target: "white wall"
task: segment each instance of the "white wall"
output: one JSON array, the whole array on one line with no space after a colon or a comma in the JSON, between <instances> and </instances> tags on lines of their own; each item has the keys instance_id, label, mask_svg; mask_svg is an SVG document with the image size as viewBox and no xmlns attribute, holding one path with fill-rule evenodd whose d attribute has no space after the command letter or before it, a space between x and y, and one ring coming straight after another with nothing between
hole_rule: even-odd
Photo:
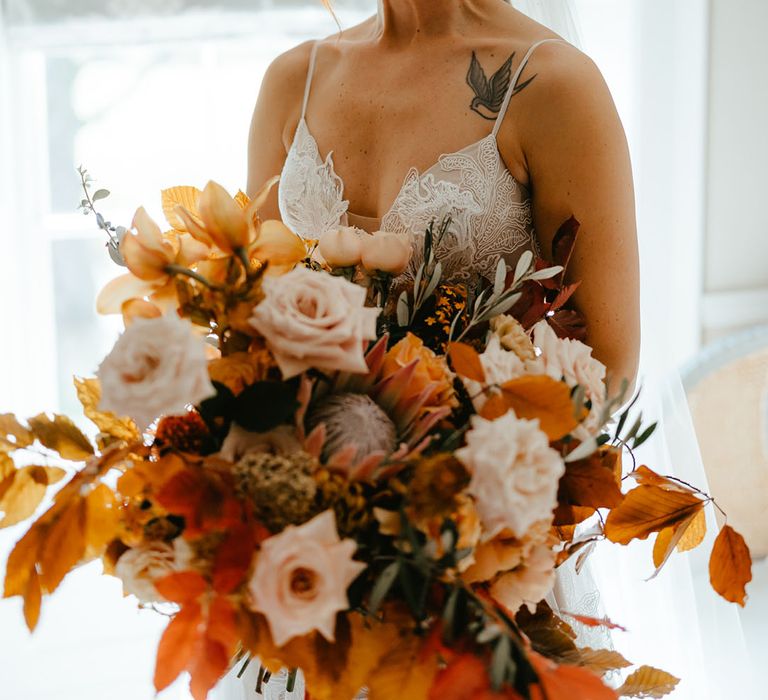
<instances>
[{"instance_id":1,"label":"white wall","mask_svg":"<svg viewBox=\"0 0 768 700\"><path fill-rule=\"evenodd\" d=\"M766 164L768 160L768 81L765 76L768 59L768 43L765 38L768 27L768 3L763 0L711 0L710 48L707 210L704 275L704 331L707 338L743 326L768 322L768 199L766 195Z\"/></svg>"}]
</instances>

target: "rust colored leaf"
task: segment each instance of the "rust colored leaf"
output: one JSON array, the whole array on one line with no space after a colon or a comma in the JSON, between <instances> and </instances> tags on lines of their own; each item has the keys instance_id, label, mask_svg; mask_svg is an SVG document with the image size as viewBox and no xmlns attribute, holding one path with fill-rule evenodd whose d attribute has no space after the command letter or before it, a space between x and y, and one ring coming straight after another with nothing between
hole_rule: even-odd
<instances>
[{"instance_id":1,"label":"rust colored leaf","mask_svg":"<svg viewBox=\"0 0 768 700\"><path fill-rule=\"evenodd\" d=\"M547 434L550 440L560 439L576 427L578 423L573 414L573 406L567 385L544 375L528 375L506 382L501 389L508 406L514 410L518 417L528 419L538 419L542 430Z\"/></svg>"},{"instance_id":2,"label":"rust colored leaf","mask_svg":"<svg viewBox=\"0 0 768 700\"><path fill-rule=\"evenodd\" d=\"M592 517L596 512L595 508L566 505L560 504L556 509L554 515L554 525L561 528L565 528L577 525Z\"/></svg>"},{"instance_id":3,"label":"rust colored leaf","mask_svg":"<svg viewBox=\"0 0 768 700\"><path fill-rule=\"evenodd\" d=\"M684 521L695 514L704 507L704 503L699 497L692 493L667 490L659 486L643 485L634 489L627 494L621 505L611 511L605 523L605 534L610 541L625 545L635 539L645 539L651 534L673 526Z\"/></svg>"},{"instance_id":4,"label":"rust colored leaf","mask_svg":"<svg viewBox=\"0 0 768 700\"><path fill-rule=\"evenodd\" d=\"M160 642L158 650L154 678L155 689L159 692L170 686L189 664L195 648L199 644L201 621L201 606L196 603L190 603L175 615L165 630Z\"/></svg>"},{"instance_id":5,"label":"rust colored leaf","mask_svg":"<svg viewBox=\"0 0 768 700\"><path fill-rule=\"evenodd\" d=\"M725 599L738 604L743 607L747 600L746 586L752 579L752 561L749 549L743 537L730 526L726 524L720 532L714 544L709 563L710 581L715 591Z\"/></svg>"},{"instance_id":6,"label":"rust colored leaf","mask_svg":"<svg viewBox=\"0 0 768 700\"><path fill-rule=\"evenodd\" d=\"M458 342L453 342L449 344L449 355L455 372L462 377L482 383L486 382L485 372L480 360L480 356L474 348L464 343Z\"/></svg>"},{"instance_id":7,"label":"rust colored leaf","mask_svg":"<svg viewBox=\"0 0 768 700\"><path fill-rule=\"evenodd\" d=\"M534 653L530 659L538 675L538 681L547 700L573 700L577 698L581 700L618 700L619 697L615 691L604 684L600 677L587 669L567 665L558 666L541 656Z\"/></svg>"},{"instance_id":8,"label":"rust colored leaf","mask_svg":"<svg viewBox=\"0 0 768 700\"><path fill-rule=\"evenodd\" d=\"M244 525L232 530L218 548L213 567L213 588L219 595L225 595L233 592L244 580L248 572L255 551L255 540L252 530Z\"/></svg>"},{"instance_id":9,"label":"rust colored leaf","mask_svg":"<svg viewBox=\"0 0 768 700\"><path fill-rule=\"evenodd\" d=\"M657 576L675 549L688 528L699 513L695 513L685 520L678 524L660 531L657 536L654 544L653 553L653 561L656 568L651 578Z\"/></svg>"},{"instance_id":10,"label":"rust colored leaf","mask_svg":"<svg viewBox=\"0 0 768 700\"><path fill-rule=\"evenodd\" d=\"M63 508L52 521L47 530L45 538L40 549L38 564L39 564L41 585L45 592L49 594L54 592L69 571L78 565L85 553L85 524L86 519L85 504L84 500L77 500Z\"/></svg>"},{"instance_id":11,"label":"rust colored leaf","mask_svg":"<svg viewBox=\"0 0 768 700\"><path fill-rule=\"evenodd\" d=\"M616 508L623 500L623 495L613 471L603 466L599 460L571 463L566 465L566 471L559 484L558 499L560 504L597 508Z\"/></svg>"},{"instance_id":12,"label":"rust colored leaf","mask_svg":"<svg viewBox=\"0 0 768 700\"><path fill-rule=\"evenodd\" d=\"M561 614L573 619L582 624L589 627L603 627L607 629L616 630L626 632L626 628L618 624L614 623L608 618L597 618L561 611Z\"/></svg>"},{"instance_id":13,"label":"rust colored leaf","mask_svg":"<svg viewBox=\"0 0 768 700\"><path fill-rule=\"evenodd\" d=\"M27 582L24 594L23 611L26 624L30 632L34 631L38 623L40 614L42 599L42 591L37 573L33 570Z\"/></svg>"},{"instance_id":14,"label":"rust colored leaf","mask_svg":"<svg viewBox=\"0 0 768 700\"><path fill-rule=\"evenodd\" d=\"M642 666L628 677L622 686L618 689L618 693L623 697L654 698L661 698L674 691L679 682L679 679L661 670L648 666Z\"/></svg>"},{"instance_id":15,"label":"rust colored leaf","mask_svg":"<svg viewBox=\"0 0 768 700\"><path fill-rule=\"evenodd\" d=\"M578 340L585 343L587 339L587 326L585 317L579 312L573 309L560 309L552 315L547 317L547 321L559 338Z\"/></svg>"},{"instance_id":16,"label":"rust colored leaf","mask_svg":"<svg viewBox=\"0 0 768 700\"><path fill-rule=\"evenodd\" d=\"M429 690L428 700L466 700L470 698L474 700L493 700L505 698L511 700L520 696L512 691L496 693L491 690L488 670L485 663L480 658L473 654L466 653L458 656L436 675L434 682ZM398 697L396 695L386 697Z\"/></svg>"},{"instance_id":17,"label":"rust colored leaf","mask_svg":"<svg viewBox=\"0 0 768 700\"><path fill-rule=\"evenodd\" d=\"M166 599L186 606L199 599L208 589L208 585L205 579L199 573L192 571L184 571L170 574L155 582L155 586L159 593Z\"/></svg>"},{"instance_id":18,"label":"rust colored leaf","mask_svg":"<svg viewBox=\"0 0 768 700\"><path fill-rule=\"evenodd\" d=\"M669 491L675 491L683 493L695 493L695 490L677 481L658 474L646 466L641 466L629 474L639 485L656 486Z\"/></svg>"},{"instance_id":19,"label":"rust colored leaf","mask_svg":"<svg viewBox=\"0 0 768 700\"><path fill-rule=\"evenodd\" d=\"M492 394L485 402L480 410L479 415L487 420L494 420L502 416L508 412L509 408L505 399L501 394Z\"/></svg>"},{"instance_id":20,"label":"rust colored leaf","mask_svg":"<svg viewBox=\"0 0 768 700\"><path fill-rule=\"evenodd\" d=\"M9 598L15 596L25 596L29 579L34 572L40 540L40 527L33 526L15 545L8 558L3 593L3 598Z\"/></svg>"}]
</instances>

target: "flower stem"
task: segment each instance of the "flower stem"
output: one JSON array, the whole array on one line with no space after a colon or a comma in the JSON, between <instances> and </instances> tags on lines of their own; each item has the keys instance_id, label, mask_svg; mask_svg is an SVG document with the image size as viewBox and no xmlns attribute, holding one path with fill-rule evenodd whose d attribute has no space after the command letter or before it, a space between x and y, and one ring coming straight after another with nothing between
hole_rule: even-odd
<instances>
[{"instance_id":1,"label":"flower stem","mask_svg":"<svg viewBox=\"0 0 768 700\"><path fill-rule=\"evenodd\" d=\"M199 282L210 289L215 289L216 287L204 277L198 273L188 268L175 264L170 264L165 269L168 274L187 276Z\"/></svg>"}]
</instances>

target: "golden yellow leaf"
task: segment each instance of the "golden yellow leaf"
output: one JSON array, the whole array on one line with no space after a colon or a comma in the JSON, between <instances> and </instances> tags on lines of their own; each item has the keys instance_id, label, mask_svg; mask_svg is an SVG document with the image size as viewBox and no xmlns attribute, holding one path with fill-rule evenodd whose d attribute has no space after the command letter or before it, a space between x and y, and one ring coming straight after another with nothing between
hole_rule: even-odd
<instances>
[{"instance_id":1,"label":"golden yellow leaf","mask_svg":"<svg viewBox=\"0 0 768 700\"><path fill-rule=\"evenodd\" d=\"M57 510L56 515L47 528L45 539L41 544L38 561L41 584L44 591L49 594L54 592L68 572L79 564L85 553L85 535L86 515L85 500L78 499Z\"/></svg>"},{"instance_id":2,"label":"golden yellow leaf","mask_svg":"<svg viewBox=\"0 0 768 700\"><path fill-rule=\"evenodd\" d=\"M52 419L45 414L40 414L28 420L31 430L37 439L46 447L56 452L64 459L74 461L84 461L93 455L94 451L88 439L70 419L65 416L56 414Z\"/></svg>"},{"instance_id":3,"label":"golden yellow leaf","mask_svg":"<svg viewBox=\"0 0 768 700\"><path fill-rule=\"evenodd\" d=\"M703 508L681 522L660 531L657 536L653 550L653 561L656 568L651 578L654 578L660 571L675 549L679 548L679 544L685 536L687 531L698 517L704 513Z\"/></svg>"},{"instance_id":4,"label":"golden yellow leaf","mask_svg":"<svg viewBox=\"0 0 768 700\"><path fill-rule=\"evenodd\" d=\"M605 534L610 541L625 545L635 539L645 539L651 534L673 526L691 517L704 507L704 502L693 493L673 491L654 485L636 487L626 495L623 502L609 513L605 526Z\"/></svg>"},{"instance_id":5,"label":"golden yellow leaf","mask_svg":"<svg viewBox=\"0 0 768 700\"><path fill-rule=\"evenodd\" d=\"M136 442L141 440L141 433L132 419L125 417L119 417L112 413L99 411L98 407L101 397L101 388L98 379L87 379L75 378L74 382L78 397L83 407L85 415L98 427L100 431L125 442Z\"/></svg>"},{"instance_id":6,"label":"golden yellow leaf","mask_svg":"<svg viewBox=\"0 0 768 700\"><path fill-rule=\"evenodd\" d=\"M601 675L613 670L626 668L632 665L624 656L615 650L605 649L594 649L588 647L579 649L576 653L568 656L563 659L566 663L583 667Z\"/></svg>"},{"instance_id":7,"label":"golden yellow leaf","mask_svg":"<svg viewBox=\"0 0 768 700\"><path fill-rule=\"evenodd\" d=\"M692 550L699 546L703 541L707 532L706 515L705 510L701 510L696 515L686 529L677 546L678 552L684 552Z\"/></svg>"},{"instance_id":8,"label":"golden yellow leaf","mask_svg":"<svg viewBox=\"0 0 768 700\"><path fill-rule=\"evenodd\" d=\"M618 694L623 697L654 698L661 698L674 691L679 682L679 679L661 670L648 666L642 666L629 676L618 690Z\"/></svg>"},{"instance_id":9,"label":"golden yellow leaf","mask_svg":"<svg viewBox=\"0 0 768 700\"><path fill-rule=\"evenodd\" d=\"M187 228L180 216L175 211L175 206L182 206L191 214L193 219L198 225L202 225L198 210L198 199L201 194L200 189L190 186L177 186L162 191L161 198L163 211L168 222L171 227L179 231L186 232Z\"/></svg>"},{"instance_id":10,"label":"golden yellow leaf","mask_svg":"<svg viewBox=\"0 0 768 700\"><path fill-rule=\"evenodd\" d=\"M569 388L566 384L544 375L526 375L505 383L501 388L508 406L514 410L518 417L528 419L538 419L542 430L547 434L550 440L558 440L573 430L578 424L574 411Z\"/></svg>"},{"instance_id":11,"label":"golden yellow leaf","mask_svg":"<svg viewBox=\"0 0 768 700\"><path fill-rule=\"evenodd\" d=\"M437 671L437 660L435 654L430 654L424 659L419 658L423 642L406 627L398 642L381 659L378 665L369 676L366 683L371 700L384 700L401 697L411 700L419 700L428 698L430 689Z\"/></svg>"},{"instance_id":12,"label":"golden yellow leaf","mask_svg":"<svg viewBox=\"0 0 768 700\"><path fill-rule=\"evenodd\" d=\"M743 607L747 597L745 587L752 579L752 562L749 549L743 537L730 526L726 524L720 532L714 544L709 563L710 581L715 591L728 601L736 603Z\"/></svg>"},{"instance_id":13,"label":"golden yellow leaf","mask_svg":"<svg viewBox=\"0 0 768 700\"><path fill-rule=\"evenodd\" d=\"M118 531L120 520L119 504L113 491L104 484L100 484L85 497L86 519L86 557L90 558L99 556L109 542L113 540Z\"/></svg>"},{"instance_id":14,"label":"golden yellow leaf","mask_svg":"<svg viewBox=\"0 0 768 700\"><path fill-rule=\"evenodd\" d=\"M0 521L0 528L5 528L19 523L32 516L44 497L49 485L57 482L67 473L63 470L58 468L30 466L15 471L0 484L0 509L5 514Z\"/></svg>"},{"instance_id":15,"label":"golden yellow leaf","mask_svg":"<svg viewBox=\"0 0 768 700\"><path fill-rule=\"evenodd\" d=\"M485 372L478 353L471 345L459 342L453 342L449 344L448 352L455 372L462 377L481 383L485 382Z\"/></svg>"},{"instance_id":16,"label":"golden yellow leaf","mask_svg":"<svg viewBox=\"0 0 768 700\"><path fill-rule=\"evenodd\" d=\"M11 449L17 449L30 446L34 441L34 437L30 431L20 423L13 414L0 414L0 450L4 446Z\"/></svg>"}]
</instances>

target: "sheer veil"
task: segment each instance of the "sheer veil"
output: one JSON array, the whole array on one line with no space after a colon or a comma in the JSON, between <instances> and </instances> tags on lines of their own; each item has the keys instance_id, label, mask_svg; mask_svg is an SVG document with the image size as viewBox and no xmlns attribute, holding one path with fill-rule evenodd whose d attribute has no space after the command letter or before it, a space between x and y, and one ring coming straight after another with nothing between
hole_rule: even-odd
<instances>
[{"instance_id":1,"label":"sheer veil","mask_svg":"<svg viewBox=\"0 0 768 700\"><path fill-rule=\"evenodd\" d=\"M576 11L573 0L508 0L514 7L541 24L546 26L576 46L580 46L581 41Z\"/></svg>"}]
</instances>

